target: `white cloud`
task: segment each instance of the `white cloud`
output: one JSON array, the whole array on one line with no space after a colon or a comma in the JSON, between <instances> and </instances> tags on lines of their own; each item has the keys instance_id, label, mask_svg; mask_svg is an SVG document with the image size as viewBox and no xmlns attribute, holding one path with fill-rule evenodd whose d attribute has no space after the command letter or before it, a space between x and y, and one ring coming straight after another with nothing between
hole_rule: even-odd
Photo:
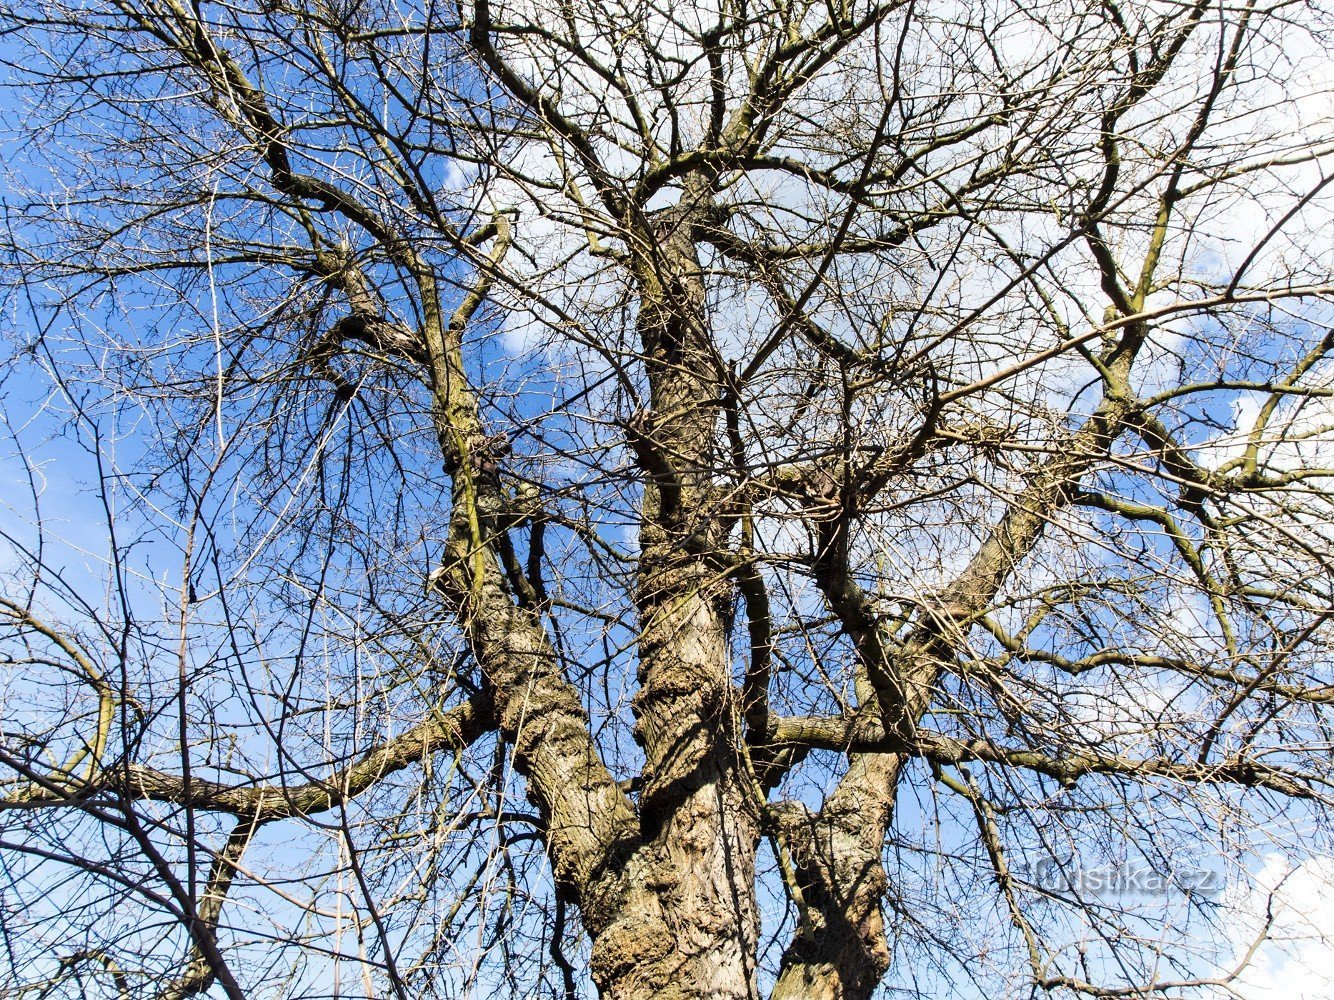
<instances>
[{"instance_id":1,"label":"white cloud","mask_svg":"<svg viewBox=\"0 0 1334 1000\"><path fill-rule=\"evenodd\" d=\"M1334 1000L1334 857L1318 855L1292 868L1286 860L1271 855L1250 885L1232 900L1239 915L1231 934L1239 962L1263 929L1270 913L1273 919L1265 940L1257 947L1247 968L1231 986L1234 994L1250 1000Z\"/></svg>"}]
</instances>

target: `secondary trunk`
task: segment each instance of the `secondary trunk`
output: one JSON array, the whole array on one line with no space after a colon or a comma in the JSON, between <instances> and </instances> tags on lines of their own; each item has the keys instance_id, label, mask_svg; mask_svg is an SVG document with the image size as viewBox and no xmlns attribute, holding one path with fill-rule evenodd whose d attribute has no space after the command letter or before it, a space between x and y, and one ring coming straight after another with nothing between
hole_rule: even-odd
<instances>
[{"instance_id":1,"label":"secondary trunk","mask_svg":"<svg viewBox=\"0 0 1334 1000\"><path fill-rule=\"evenodd\" d=\"M880 910L887 884L882 858L884 840L892 815L896 785L904 758L889 754L859 754L852 757L847 775L817 815L790 801L777 813L781 839L789 848L791 866L804 906L802 925L785 953L771 1000L863 1000L870 995L891 964Z\"/></svg>"}]
</instances>

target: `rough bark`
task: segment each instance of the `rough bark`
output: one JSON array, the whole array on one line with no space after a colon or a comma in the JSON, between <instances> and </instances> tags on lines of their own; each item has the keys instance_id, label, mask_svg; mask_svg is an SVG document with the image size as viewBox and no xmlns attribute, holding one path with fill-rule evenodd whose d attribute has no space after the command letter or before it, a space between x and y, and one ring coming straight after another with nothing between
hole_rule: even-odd
<instances>
[{"instance_id":1,"label":"rough bark","mask_svg":"<svg viewBox=\"0 0 1334 1000\"><path fill-rule=\"evenodd\" d=\"M452 480L452 506L445 563L434 581L459 622L492 695L498 729L513 749L514 767L528 782L529 796L542 815L546 846L559 892L583 908L590 931L596 934L608 905L602 896L617 883L608 875L634 847L636 832L632 806L601 760L590 734L589 721L577 692L564 675L558 657L537 613L519 605L509 592L495 552L509 498L483 451L487 441L473 388L466 377L461 356L461 334L488 291L493 269L486 269L479 282L446 323L434 303L439 302L431 275L419 276L427 308L424 329L434 403L434 417L446 469ZM491 268L497 266L508 245L508 224L500 218Z\"/></svg>"},{"instance_id":2,"label":"rough bark","mask_svg":"<svg viewBox=\"0 0 1334 1000\"><path fill-rule=\"evenodd\" d=\"M801 925L784 955L779 977L772 994L773 1000L838 1000L869 995L891 964L880 908L887 886L882 856L885 835L893 815L896 785L905 758L895 754L854 754L845 777L817 814L791 801L774 810L778 836L790 855L790 866L803 911Z\"/></svg>"},{"instance_id":3,"label":"rough bark","mask_svg":"<svg viewBox=\"0 0 1334 1000\"><path fill-rule=\"evenodd\" d=\"M732 683L726 634L730 625L725 582L707 556L717 541L711 489L719 372L703 320L703 296L687 212L667 212L656 217L654 250L639 263L640 333L648 363L652 409L629 430L645 476L638 589L640 690L635 698L636 735L646 755L639 807L642 845L626 869L626 891L614 921L593 941L593 974L605 997L747 998L755 995L754 968L757 928L753 883L760 807L752 775L740 749L740 714Z\"/></svg>"}]
</instances>

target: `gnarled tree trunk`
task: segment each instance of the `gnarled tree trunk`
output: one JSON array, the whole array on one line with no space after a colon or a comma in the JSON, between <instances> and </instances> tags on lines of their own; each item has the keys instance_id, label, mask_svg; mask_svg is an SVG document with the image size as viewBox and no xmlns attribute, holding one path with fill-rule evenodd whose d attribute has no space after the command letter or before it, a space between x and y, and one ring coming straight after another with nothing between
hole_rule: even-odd
<instances>
[{"instance_id":1,"label":"gnarled tree trunk","mask_svg":"<svg viewBox=\"0 0 1334 1000\"><path fill-rule=\"evenodd\" d=\"M705 323L703 291L691 236L690 212L673 211L655 218L658 241L636 266L641 295L639 327L648 367L652 409L628 430L646 480L641 523L641 552L638 588L640 689L634 700L636 735L646 755L639 805L642 844L624 870L625 890L617 916L594 941L594 975L605 997L749 998L755 995L756 914L754 881L761 803L743 752L739 709L732 682L728 644L730 620L728 583L708 554L722 539L712 476L721 372Z\"/></svg>"}]
</instances>

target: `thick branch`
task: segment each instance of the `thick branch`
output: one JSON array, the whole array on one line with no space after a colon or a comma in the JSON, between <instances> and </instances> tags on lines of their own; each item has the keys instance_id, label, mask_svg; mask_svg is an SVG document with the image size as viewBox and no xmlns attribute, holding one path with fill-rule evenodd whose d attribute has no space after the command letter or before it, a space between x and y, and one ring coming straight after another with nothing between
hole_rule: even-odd
<instances>
[{"instance_id":1,"label":"thick branch","mask_svg":"<svg viewBox=\"0 0 1334 1000\"><path fill-rule=\"evenodd\" d=\"M1055 756L1036 750L1002 747L982 738L963 740L919 728L912 736L886 731L876 720L835 717L793 717L773 719L769 732L771 745L826 749L847 752L875 752L901 754L950 765L975 761L1035 772L1069 785L1086 776L1097 774L1120 775L1137 779L1162 778L1189 784L1233 785L1268 789L1293 798L1327 800L1326 786L1334 785L1329 777L1273 766L1253 757L1235 756L1213 763L1157 757L1141 758L1084 751Z\"/></svg>"},{"instance_id":2,"label":"thick branch","mask_svg":"<svg viewBox=\"0 0 1334 1000\"><path fill-rule=\"evenodd\" d=\"M481 695L436 715L370 751L357 762L335 771L327 780L292 786L278 784L228 785L193 776L187 783L182 776L135 764L105 771L86 781L70 774L58 782L51 781L0 802L0 808L23 808L44 805L75 805L108 791L127 798L166 802L206 811L221 812L264 823L323 812L342 804L373 787L379 780L442 751L461 751L495 726L489 701Z\"/></svg>"}]
</instances>

